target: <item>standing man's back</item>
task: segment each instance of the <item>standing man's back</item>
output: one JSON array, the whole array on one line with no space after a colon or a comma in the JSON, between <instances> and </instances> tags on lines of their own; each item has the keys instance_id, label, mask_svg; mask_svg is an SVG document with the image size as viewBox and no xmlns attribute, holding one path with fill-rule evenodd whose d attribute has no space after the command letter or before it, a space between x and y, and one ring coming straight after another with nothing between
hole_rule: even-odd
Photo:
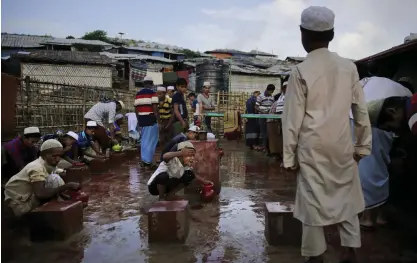
<instances>
[{"instance_id":1,"label":"standing man's back","mask_svg":"<svg viewBox=\"0 0 417 263\"><path fill-rule=\"evenodd\" d=\"M304 62L296 66L292 73L287 87L283 115L284 167L297 172L298 177L294 216L303 223L302 255L309 258L307 262L323 263L323 255L326 250L326 243L323 226L337 224L341 240L341 244L344 248L341 262L350 263L357 263L354 248L361 247L361 240L358 214L364 210L364 201L358 171L357 163L363 156L371 154L371 129L363 92L356 67L352 62L329 51L328 47L334 36L334 12L324 7L312 6L303 11L300 25L302 44L308 54ZM349 116L350 109L352 109L355 128L356 144L353 146Z\"/></svg>"}]
</instances>

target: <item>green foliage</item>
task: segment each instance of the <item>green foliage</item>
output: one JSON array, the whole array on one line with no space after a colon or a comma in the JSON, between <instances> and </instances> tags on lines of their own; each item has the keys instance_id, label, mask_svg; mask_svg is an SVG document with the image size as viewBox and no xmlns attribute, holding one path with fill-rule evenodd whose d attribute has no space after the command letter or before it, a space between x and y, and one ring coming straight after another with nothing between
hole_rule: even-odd
<instances>
[{"instance_id":1,"label":"green foliage","mask_svg":"<svg viewBox=\"0 0 417 263\"><path fill-rule=\"evenodd\" d=\"M65 38L67 39L74 39L76 38L70 35Z\"/></svg>"},{"instance_id":2,"label":"green foliage","mask_svg":"<svg viewBox=\"0 0 417 263\"><path fill-rule=\"evenodd\" d=\"M107 36L107 32L103 30L96 30L94 31L85 33L85 34L82 38L82 39L89 40L99 40L104 42L108 42L109 41Z\"/></svg>"},{"instance_id":3,"label":"green foliage","mask_svg":"<svg viewBox=\"0 0 417 263\"><path fill-rule=\"evenodd\" d=\"M187 58L191 58L200 57L201 55L201 53L197 51L198 52L194 51L193 51L189 49L182 49L178 50L178 52L183 53L185 54Z\"/></svg>"}]
</instances>

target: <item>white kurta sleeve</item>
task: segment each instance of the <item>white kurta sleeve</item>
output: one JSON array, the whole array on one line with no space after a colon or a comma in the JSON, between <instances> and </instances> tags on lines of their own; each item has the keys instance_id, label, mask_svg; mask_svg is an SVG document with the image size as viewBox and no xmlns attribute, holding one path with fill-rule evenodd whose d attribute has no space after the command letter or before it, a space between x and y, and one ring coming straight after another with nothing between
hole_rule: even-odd
<instances>
[{"instance_id":1,"label":"white kurta sleeve","mask_svg":"<svg viewBox=\"0 0 417 263\"><path fill-rule=\"evenodd\" d=\"M367 155L371 155L372 143L372 135L371 126L367 109L362 85L359 79L358 73L355 71L354 79L355 83L353 88L352 111L353 118L354 124L354 131L356 142L354 146L356 154Z\"/></svg>"},{"instance_id":2,"label":"white kurta sleeve","mask_svg":"<svg viewBox=\"0 0 417 263\"><path fill-rule=\"evenodd\" d=\"M283 142L283 162L285 169L293 166L297 163L296 156L296 152L298 143L298 139L302 123L304 118L305 112L306 91L301 78L297 69L293 70L289 79L285 96L285 100L283 113L282 118Z\"/></svg>"}]
</instances>

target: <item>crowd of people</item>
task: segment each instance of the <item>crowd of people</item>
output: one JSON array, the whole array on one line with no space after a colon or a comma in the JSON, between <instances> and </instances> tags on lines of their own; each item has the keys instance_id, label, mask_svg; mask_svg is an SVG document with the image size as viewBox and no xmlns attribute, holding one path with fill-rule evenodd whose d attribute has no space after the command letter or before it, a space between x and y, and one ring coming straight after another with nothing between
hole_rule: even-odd
<instances>
[{"instance_id":1,"label":"crowd of people","mask_svg":"<svg viewBox=\"0 0 417 263\"><path fill-rule=\"evenodd\" d=\"M149 192L163 199L171 200L176 198L175 193L196 178L205 183L211 183L195 174L192 169L195 152L194 146L188 140L195 140L198 134L202 117L200 112L213 110L215 106L209 94L211 84L205 81L202 94L195 96L194 92L188 95L188 103L194 114L194 119L189 123L186 97L187 87L187 81L181 78L177 80L176 86L162 87L154 87L152 79L148 77L144 79L144 87L137 92L134 104L135 111L125 115L121 114L125 104L121 101L104 98L90 108L84 116L85 122L85 128L79 132L59 130L52 134L42 135L39 127L29 127L24 130L22 135L7 143L2 146L2 184L5 188L4 194L6 204L17 217L25 214L41 204L69 189L76 189L80 187L77 183L66 184L63 179L66 169L87 165L94 159L104 159L109 157L110 151L116 152L122 150L121 144L126 140L126 145L135 146L140 142L141 166L145 169L155 170L154 174L149 181ZM127 118L129 137L122 136L121 126ZM158 145L163 149L159 160L154 162L155 151ZM205 117L204 122L211 131L210 119ZM215 138L210 132L209 138Z\"/></svg>"},{"instance_id":2,"label":"crowd of people","mask_svg":"<svg viewBox=\"0 0 417 263\"><path fill-rule=\"evenodd\" d=\"M361 246L360 227L369 228L386 223L381 207L387 202L389 195L389 176L388 169L394 137L409 134L417 135L417 94L412 93L415 85L410 78L403 77L396 82L387 78L373 77L360 80L355 63L329 51L328 47L334 36L334 12L324 7L311 6L302 12L300 28L302 45L308 54L304 62L297 65L283 82L279 93L273 96L276 87L270 83L263 93L256 91L246 102L247 113L278 115L282 118L249 118L245 125L246 144L250 149L261 151L282 161L281 165L290 172L297 173L297 188L295 200L294 217L302 222L302 255L307 257L307 262L322 262L326 244L323 227L337 224L344 252L340 262L358 262L354 249ZM85 115L85 128L80 131L58 131L54 134L42 136L38 127L27 127L20 136L2 146L2 180L5 185L5 202L17 217L23 215L42 203L55 197L67 190L80 188L77 183L65 183L60 174L70 167L83 165L95 158L105 158L110 148L116 152L122 141L140 142L141 167L155 170L147 183L150 195L159 196L159 200L174 200L178 191L196 179L206 184L212 183L193 173L195 147L190 141L196 139L202 122L211 133L211 117L202 117L205 112L215 110L214 100L210 96L210 82L204 82L201 94L189 93L186 99L187 81L181 78L177 80L175 87L154 87L152 79L147 76L144 80L144 87L137 92L134 104L136 111L125 115L120 114L124 107L123 101L104 99L93 106ZM127 117L129 138L121 134L120 127ZM158 143L162 150L157 168L153 161ZM189 120L187 103L193 112L193 119ZM40 150L35 146L41 140Z\"/></svg>"}]
</instances>

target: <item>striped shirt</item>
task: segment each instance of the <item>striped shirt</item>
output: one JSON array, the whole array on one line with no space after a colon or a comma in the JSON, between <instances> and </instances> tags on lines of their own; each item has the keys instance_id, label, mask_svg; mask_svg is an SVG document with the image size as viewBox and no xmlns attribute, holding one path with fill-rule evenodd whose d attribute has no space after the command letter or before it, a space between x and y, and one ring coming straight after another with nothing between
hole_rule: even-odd
<instances>
[{"instance_id":1,"label":"striped shirt","mask_svg":"<svg viewBox=\"0 0 417 263\"><path fill-rule=\"evenodd\" d=\"M151 126L155 124L156 122L156 117L153 112L153 105L159 103L159 100L157 95L153 90L146 88L142 88L136 95L135 101L134 104L136 112L138 116L138 120L139 124L140 127Z\"/></svg>"},{"instance_id":2,"label":"striped shirt","mask_svg":"<svg viewBox=\"0 0 417 263\"><path fill-rule=\"evenodd\" d=\"M107 121L108 124L112 124L114 121L116 113L116 103L114 102L108 102L106 103L100 102L96 104L85 114L84 118L86 119L90 119L97 122L98 125L103 126L105 125L103 123Z\"/></svg>"},{"instance_id":3,"label":"striped shirt","mask_svg":"<svg viewBox=\"0 0 417 263\"><path fill-rule=\"evenodd\" d=\"M264 94L260 94L257 98L256 105L259 107L260 113L265 114L269 113L271 107L274 102L274 97L272 96L267 96L265 91L265 93Z\"/></svg>"},{"instance_id":4,"label":"striped shirt","mask_svg":"<svg viewBox=\"0 0 417 263\"><path fill-rule=\"evenodd\" d=\"M164 101L162 103L160 102L158 106L160 117L160 119L164 120L166 119L170 119L172 115L172 100L170 97L166 97Z\"/></svg>"}]
</instances>

